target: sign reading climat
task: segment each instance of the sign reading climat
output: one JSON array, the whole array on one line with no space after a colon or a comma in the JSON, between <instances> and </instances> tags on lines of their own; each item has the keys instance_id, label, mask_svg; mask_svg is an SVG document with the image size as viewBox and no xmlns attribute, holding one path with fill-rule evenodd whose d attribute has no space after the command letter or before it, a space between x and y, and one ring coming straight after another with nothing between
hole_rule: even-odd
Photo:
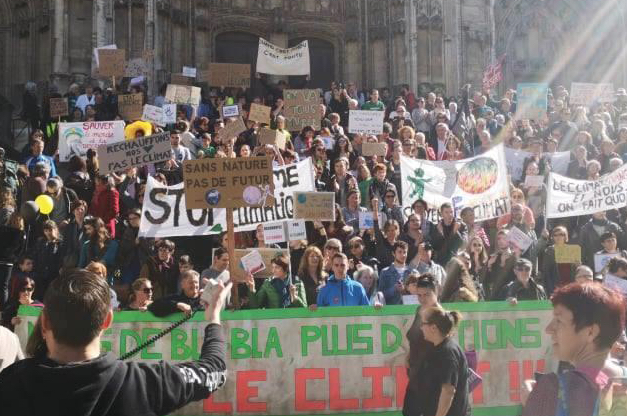
<instances>
[{"instance_id":1,"label":"sign reading climat","mask_svg":"<svg viewBox=\"0 0 627 416\"><path fill-rule=\"evenodd\" d=\"M108 144L124 139L124 122L120 120L115 121L84 122L76 123L60 123L59 132L59 156L61 162L67 162L74 155L85 156L88 149L96 149L99 145Z\"/></svg>"},{"instance_id":2,"label":"sign reading climat","mask_svg":"<svg viewBox=\"0 0 627 416\"><path fill-rule=\"evenodd\" d=\"M99 146L97 151L101 173L106 174L111 172L124 170L133 167L137 167L145 165L149 163L156 163L165 161L171 158L171 153L170 134L167 132L157 134L118 142Z\"/></svg>"},{"instance_id":3,"label":"sign reading climat","mask_svg":"<svg viewBox=\"0 0 627 416\"><path fill-rule=\"evenodd\" d=\"M233 208L253 206L264 206L273 203L274 186L271 156L263 157L237 158L224 158L191 160L183 162L183 171L186 203L188 208Z\"/></svg>"},{"instance_id":4,"label":"sign reading climat","mask_svg":"<svg viewBox=\"0 0 627 416\"><path fill-rule=\"evenodd\" d=\"M256 72L277 75L308 75L310 72L310 60L308 44L307 40L291 48L287 49L281 48L273 44L262 38L259 38L258 54Z\"/></svg>"},{"instance_id":5,"label":"sign reading climat","mask_svg":"<svg viewBox=\"0 0 627 416\"><path fill-rule=\"evenodd\" d=\"M403 197L403 205L405 210L410 210L412 203L419 199L423 199L432 208L438 208L445 202L452 203L456 213L465 207L472 207L477 221L481 221L501 216L509 211L509 190L505 157L502 143L478 156L457 161L445 161L435 162L424 160L418 160L401 156L401 169Z\"/></svg>"}]
</instances>

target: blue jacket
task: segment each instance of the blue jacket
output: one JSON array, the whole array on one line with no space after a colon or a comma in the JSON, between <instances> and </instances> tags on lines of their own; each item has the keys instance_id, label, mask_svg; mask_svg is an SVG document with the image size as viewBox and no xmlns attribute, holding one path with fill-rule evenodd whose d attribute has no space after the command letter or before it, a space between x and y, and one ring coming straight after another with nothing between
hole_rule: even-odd
<instances>
[{"instance_id":1,"label":"blue jacket","mask_svg":"<svg viewBox=\"0 0 627 416\"><path fill-rule=\"evenodd\" d=\"M385 295L386 304L391 305L398 304L402 304L401 294L395 290L395 286L397 282L404 282L409 274L414 270L411 266L407 266L402 276L397 271L393 264L380 271L378 289Z\"/></svg>"},{"instance_id":2,"label":"blue jacket","mask_svg":"<svg viewBox=\"0 0 627 416\"><path fill-rule=\"evenodd\" d=\"M49 166L50 170L49 177L57 176L56 168L54 159L52 157L42 154L38 156L32 156L28 157L25 161L25 165L26 165L30 172L32 172L37 162L43 162Z\"/></svg>"},{"instance_id":3,"label":"blue jacket","mask_svg":"<svg viewBox=\"0 0 627 416\"><path fill-rule=\"evenodd\" d=\"M326 284L319 292L317 298L317 306L352 306L369 305L369 300L363 287L360 283L347 277L346 279L340 280L336 279L333 274L328 280Z\"/></svg>"}]
</instances>

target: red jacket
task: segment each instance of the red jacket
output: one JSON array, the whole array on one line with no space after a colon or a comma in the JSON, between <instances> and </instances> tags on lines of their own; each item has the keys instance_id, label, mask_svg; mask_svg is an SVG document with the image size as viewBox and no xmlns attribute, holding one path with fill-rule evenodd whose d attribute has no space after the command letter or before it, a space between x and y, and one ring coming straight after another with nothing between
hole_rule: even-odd
<instances>
[{"instance_id":1,"label":"red jacket","mask_svg":"<svg viewBox=\"0 0 627 416\"><path fill-rule=\"evenodd\" d=\"M112 238L115 238L115 232L116 220L120 212L119 205L119 192L115 189L108 189L103 191L94 193L89 209L89 214L101 218L105 224Z\"/></svg>"}]
</instances>

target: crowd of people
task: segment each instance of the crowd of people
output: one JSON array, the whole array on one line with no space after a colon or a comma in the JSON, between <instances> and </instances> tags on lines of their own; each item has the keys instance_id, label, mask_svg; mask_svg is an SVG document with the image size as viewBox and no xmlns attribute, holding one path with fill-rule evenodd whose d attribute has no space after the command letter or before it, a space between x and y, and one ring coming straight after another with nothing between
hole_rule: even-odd
<instances>
[{"instance_id":1,"label":"crowd of people","mask_svg":"<svg viewBox=\"0 0 627 416\"><path fill-rule=\"evenodd\" d=\"M287 131L282 91L289 86L284 80L274 84L262 78L267 93L255 96L249 89L203 88L200 106L178 105L177 122L164 128L144 122L133 138L169 130L173 158L165 162L102 175L97 153L90 149L86 155L74 155L68 163L58 163L58 121L50 118L48 97L67 97L70 111L66 121L98 121L119 119L114 88L72 85L64 96L54 91L42 100L39 118L24 149L4 149L0 201L0 297L3 325L11 329L20 321L17 312L20 305L41 306L49 284L74 268L86 268L108 281L112 307L117 310L148 310L159 316L200 308L199 295L206 285L230 267L227 235L162 238L138 238L146 181L149 176L166 186L182 182L182 162L188 159L272 155L275 167L311 158L315 171L315 189L335 193L335 221L307 221L307 239L278 244L266 244L262 224L254 231L235 234L236 248L287 248L289 253L272 259L270 279L259 279L252 275L236 286L239 308L289 308L368 305L378 308L405 303L424 303L425 288L432 289L432 303L498 301L543 300L570 283L602 282L607 275L627 280L627 212L625 208L583 216L549 220L545 219L546 185L528 186L525 176L548 176L552 169L550 153L569 150L568 178L593 180L620 167L627 158L627 126L620 123L627 114L627 92L620 87L613 102L582 106L569 104L569 91L561 85L549 89L547 114L539 120L518 118L516 92L507 88L500 97L489 90L461 92L456 98L432 94L417 96L406 84L395 94L359 90L355 84L332 83L328 91L320 91L320 130L308 125L300 131ZM508 148L529 150L520 179L510 180L511 207L507 215L477 223L472 207L457 212L449 202L435 208L423 200L402 201L401 156L435 161L458 160L478 155L502 143ZM251 103L272 106L270 127L285 135L285 148L259 144L257 134L262 125L247 118ZM380 135L348 134L349 110L384 111L383 131ZM239 104L248 130L233 138L218 134L232 120L221 118L222 106ZM435 309L428 317L440 330L423 335L438 340L449 332L459 318ZM581 246L581 263L557 263L555 247L567 243ZM510 242L508 234L515 227L533 241L524 252ZM32 202L42 194L52 197L53 209L48 215L38 214ZM386 156L363 156L363 143L386 143ZM373 211L374 229L360 229L359 216L366 211ZM623 335L612 347L615 358L622 362L626 341ZM595 268L595 254L615 255L603 269ZM164 85L150 103L160 107L166 102ZM141 86L133 86L133 92L143 93ZM128 127L138 120L126 120Z\"/></svg>"}]
</instances>

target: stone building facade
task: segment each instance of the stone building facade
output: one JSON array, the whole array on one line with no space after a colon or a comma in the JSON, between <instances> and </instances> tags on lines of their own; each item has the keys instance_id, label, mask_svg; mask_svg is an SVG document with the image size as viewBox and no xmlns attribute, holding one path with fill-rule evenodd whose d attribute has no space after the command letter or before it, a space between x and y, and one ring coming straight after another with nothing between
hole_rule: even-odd
<instances>
[{"instance_id":1,"label":"stone building facade","mask_svg":"<svg viewBox=\"0 0 627 416\"><path fill-rule=\"evenodd\" d=\"M449 95L457 94L461 85L469 83L479 87L484 67L498 56L507 52L504 85L513 86L519 81L547 79L567 85L572 81L609 81L622 85L627 84L625 17L627 13L627 2L623 0L0 0L0 94L17 103L26 82L35 80L42 89L51 81L63 90L71 82L88 80L92 70L92 48L113 43L127 51L127 57L140 57L145 49L154 50L155 58L150 77L150 89L167 80L170 73L180 72L183 65L201 68L210 62L254 63L259 35L281 46L292 46L304 39L309 39L312 65L311 86L326 88L331 80L355 81L360 88L393 87L406 83L419 92L435 89Z\"/></svg>"}]
</instances>

